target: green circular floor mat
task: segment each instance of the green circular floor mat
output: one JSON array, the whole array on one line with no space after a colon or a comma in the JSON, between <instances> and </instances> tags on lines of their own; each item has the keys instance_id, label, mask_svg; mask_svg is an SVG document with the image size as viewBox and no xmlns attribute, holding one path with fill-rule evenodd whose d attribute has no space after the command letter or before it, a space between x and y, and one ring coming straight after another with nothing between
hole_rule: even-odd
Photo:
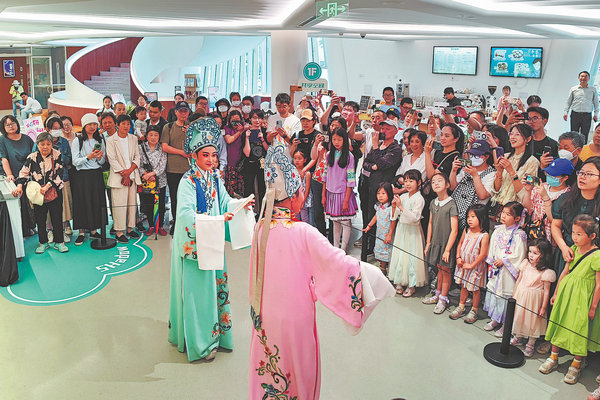
<instances>
[{"instance_id":1,"label":"green circular floor mat","mask_svg":"<svg viewBox=\"0 0 600 400\"><path fill-rule=\"evenodd\" d=\"M119 244L110 250L95 250L90 247L90 243L88 239L80 246L74 246L74 239L68 244L69 252L61 253L52 246L42 254L35 254L35 250L38 245L38 235L25 239L25 258L18 263L19 275L19 280L10 286L0 288L0 292L7 300L24 305L39 306L57 305L79 300L96 293L108 285L112 277L132 272L146 265L152 257L152 251L143 244L146 236L142 235L138 240L130 239L129 244Z\"/></svg>"}]
</instances>

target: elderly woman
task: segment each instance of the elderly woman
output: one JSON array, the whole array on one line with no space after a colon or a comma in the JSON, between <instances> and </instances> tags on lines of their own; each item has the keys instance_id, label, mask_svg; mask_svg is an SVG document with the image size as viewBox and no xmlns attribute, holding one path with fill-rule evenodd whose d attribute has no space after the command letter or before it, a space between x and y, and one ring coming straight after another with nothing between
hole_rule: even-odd
<instances>
[{"instance_id":1,"label":"elderly woman","mask_svg":"<svg viewBox=\"0 0 600 400\"><path fill-rule=\"evenodd\" d=\"M131 127L131 118L127 115L120 115L117 119L117 134L111 136L106 140L107 154L110 166L109 178L107 183L111 190L113 218L117 241L121 243L128 243L128 239L124 233L126 229L128 237L136 239L141 235L132 229L136 226L137 194L137 186L142 184L138 168L140 164L140 155L136 136L128 134Z\"/></svg>"},{"instance_id":2,"label":"elderly woman","mask_svg":"<svg viewBox=\"0 0 600 400\"><path fill-rule=\"evenodd\" d=\"M21 196L23 192L23 185L31 180L40 186L38 199L34 196L31 200L34 205L34 212L39 234L39 244L36 250L36 254L44 253L49 247L47 233L45 227L47 214L50 213L55 241L54 248L63 253L69 251L63 241L62 209L63 169L61 152L53 147L53 137L46 131L37 137L36 144L39 149L28 156L20 172L17 181L17 186L13 193L14 196Z\"/></svg>"},{"instance_id":3,"label":"elderly woman","mask_svg":"<svg viewBox=\"0 0 600 400\"><path fill-rule=\"evenodd\" d=\"M146 141L139 144L140 161L139 172L142 180L142 184L146 189L140 193L140 206L141 212L147 216L149 223L149 227L145 234L149 236L156 232L162 236L166 236L167 232L163 228L165 209L165 200L167 180L166 175L167 154L163 152L159 143L160 133L160 128L156 125L150 125L146 132ZM155 194L158 194L158 220L154 221L154 208Z\"/></svg>"}]
</instances>

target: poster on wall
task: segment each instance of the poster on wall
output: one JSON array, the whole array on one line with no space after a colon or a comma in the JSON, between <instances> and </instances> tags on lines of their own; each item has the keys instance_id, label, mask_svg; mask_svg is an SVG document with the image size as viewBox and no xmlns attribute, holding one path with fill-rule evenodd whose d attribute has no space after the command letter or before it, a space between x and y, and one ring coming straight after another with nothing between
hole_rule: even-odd
<instances>
[{"instance_id":1,"label":"poster on wall","mask_svg":"<svg viewBox=\"0 0 600 400\"><path fill-rule=\"evenodd\" d=\"M113 102L113 104L115 104L119 102L126 104L126 102L123 94L111 94L110 96Z\"/></svg>"},{"instance_id":2,"label":"poster on wall","mask_svg":"<svg viewBox=\"0 0 600 400\"><path fill-rule=\"evenodd\" d=\"M37 137L40 133L44 132L44 128L42 118L41 116L34 116L36 117L29 118L22 121L22 124L25 134L31 138L35 143Z\"/></svg>"},{"instance_id":3,"label":"poster on wall","mask_svg":"<svg viewBox=\"0 0 600 400\"><path fill-rule=\"evenodd\" d=\"M149 103L153 101L158 100L158 92L145 92L144 94L147 98Z\"/></svg>"},{"instance_id":4,"label":"poster on wall","mask_svg":"<svg viewBox=\"0 0 600 400\"><path fill-rule=\"evenodd\" d=\"M14 78L15 76L15 67L14 60L3 60L3 67L4 77L7 78Z\"/></svg>"},{"instance_id":5,"label":"poster on wall","mask_svg":"<svg viewBox=\"0 0 600 400\"><path fill-rule=\"evenodd\" d=\"M210 86L212 87L208 87L208 93L209 105L212 109L215 105L215 104L218 100L219 87L215 86Z\"/></svg>"}]
</instances>

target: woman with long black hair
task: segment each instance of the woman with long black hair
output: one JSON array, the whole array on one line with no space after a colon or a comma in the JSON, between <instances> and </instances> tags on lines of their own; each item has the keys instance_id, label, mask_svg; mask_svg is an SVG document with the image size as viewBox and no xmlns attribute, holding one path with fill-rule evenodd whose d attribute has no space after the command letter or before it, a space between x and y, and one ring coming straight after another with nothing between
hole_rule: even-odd
<instances>
[{"instance_id":1,"label":"woman with long black hair","mask_svg":"<svg viewBox=\"0 0 600 400\"><path fill-rule=\"evenodd\" d=\"M98 129L98 118L93 114L89 113L84 115L81 120L82 134L77 136L71 144L72 162L76 170L72 178L73 220L73 230L80 230L74 245L81 245L84 241L86 232L90 232L90 238L100 238L98 229L107 223L106 198L102 168L106 161L106 147L105 142Z\"/></svg>"}]
</instances>

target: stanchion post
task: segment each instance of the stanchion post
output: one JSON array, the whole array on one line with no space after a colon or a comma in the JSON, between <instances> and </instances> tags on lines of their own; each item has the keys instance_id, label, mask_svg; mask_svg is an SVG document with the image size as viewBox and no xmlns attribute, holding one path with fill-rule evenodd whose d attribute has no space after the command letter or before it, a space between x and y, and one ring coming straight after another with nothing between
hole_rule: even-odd
<instances>
[{"instance_id":1,"label":"stanchion post","mask_svg":"<svg viewBox=\"0 0 600 400\"><path fill-rule=\"evenodd\" d=\"M112 238L106 238L106 223L103 223L100 230L101 238L92 240L90 245L92 249L99 250L105 250L113 248L117 245L117 240ZM106 210L106 204L104 204L102 209ZM107 211L106 214L107 216Z\"/></svg>"},{"instance_id":2,"label":"stanchion post","mask_svg":"<svg viewBox=\"0 0 600 400\"><path fill-rule=\"evenodd\" d=\"M523 352L517 347L510 345L510 341L516 304L516 300L513 298L509 298L507 307L505 321L503 328L503 335L501 343L496 342L486 345L483 350L484 358L493 365L504 368L517 368L524 364L525 358Z\"/></svg>"}]
</instances>

